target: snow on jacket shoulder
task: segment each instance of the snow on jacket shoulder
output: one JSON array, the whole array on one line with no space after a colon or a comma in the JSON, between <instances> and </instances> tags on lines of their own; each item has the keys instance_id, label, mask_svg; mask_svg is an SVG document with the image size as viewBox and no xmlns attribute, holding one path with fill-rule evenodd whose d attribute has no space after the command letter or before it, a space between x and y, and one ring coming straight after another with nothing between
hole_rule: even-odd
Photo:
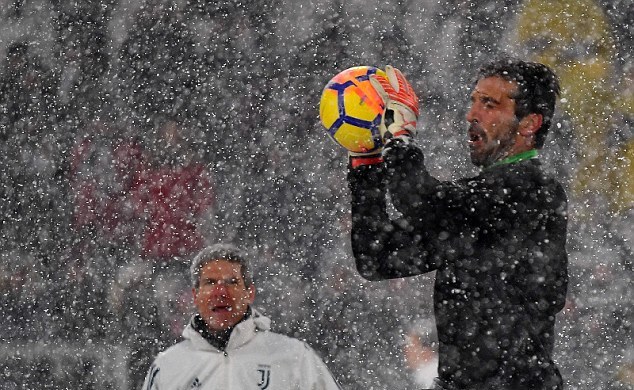
<instances>
[{"instance_id":1,"label":"snow on jacket shoulder","mask_svg":"<svg viewBox=\"0 0 634 390\"><path fill-rule=\"evenodd\" d=\"M147 374L143 390L162 390L219 389L228 390L291 389L338 390L339 387L326 366L310 346L299 340L270 331L270 319L254 311L251 317L237 325L233 331L225 351L219 350L207 342L190 324L183 331L184 340L166 350L158 355Z\"/></svg>"}]
</instances>

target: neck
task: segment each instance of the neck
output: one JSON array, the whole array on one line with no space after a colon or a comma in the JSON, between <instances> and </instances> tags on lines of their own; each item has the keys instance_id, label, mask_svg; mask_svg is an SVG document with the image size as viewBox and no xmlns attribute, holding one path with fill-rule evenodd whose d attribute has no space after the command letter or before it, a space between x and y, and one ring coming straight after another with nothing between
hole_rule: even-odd
<instances>
[{"instance_id":1,"label":"neck","mask_svg":"<svg viewBox=\"0 0 634 390\"><path fill-rule=\"evenodd\" d=\"M203 318L197 313L192 320L192 327L210 344L220 350L225 351L231 335L237 324L226 329L218 330L210 330ZM251 316L251 309L249 308L246 314L238 324Z\"/></svg>"}]
</instances>

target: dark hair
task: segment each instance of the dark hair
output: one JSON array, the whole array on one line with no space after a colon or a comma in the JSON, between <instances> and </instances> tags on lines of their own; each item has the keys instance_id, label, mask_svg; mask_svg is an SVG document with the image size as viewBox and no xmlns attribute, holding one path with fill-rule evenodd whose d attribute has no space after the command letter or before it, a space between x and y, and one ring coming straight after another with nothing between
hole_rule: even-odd
<instances>
[{"instance_id":1,"label":"dark hair","mask_svg":"<svg viewBox=\"0 0 634 390\"><path fill-rule=\"evenodd\" d=\"M220 243L205 248L199 252L193 260L190 269L190 279L192 287L197 288L199 287L201 270L207 263L218 260L224 260L241 265L241 273L246 287L251 287L253 280L250 270L249 261L245 254L239 249L233 245Z\"/></svg>"},{"instance_id":2,"label":"dark hair","mask_svg":"<svg viewBox=\"0 0 634 390\"><path fill-rule=\"evenodd\" d=\"M498 76L506 80L515 82L518 86L516 95L511 97L516 103L515 114L519 120L532 113L540 114L544 117L542 125L535 135L535 148L541 148L545 141L554 113L556 100L560 93L559 79L552 69L542 63L529 62L509 57L505 57L486 64L481 67L477 74L476 82L483 78Z\"/></svg>"}]
</instances>

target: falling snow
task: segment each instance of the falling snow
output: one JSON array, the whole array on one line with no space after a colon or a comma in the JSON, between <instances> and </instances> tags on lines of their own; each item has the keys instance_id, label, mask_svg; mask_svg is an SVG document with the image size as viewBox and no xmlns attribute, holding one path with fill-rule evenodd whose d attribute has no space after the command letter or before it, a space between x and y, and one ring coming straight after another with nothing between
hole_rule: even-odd
<instances>
[{"instance_id":1,"label":"falling snow","mask_svg":"<svg viewBox=\"0 0 634 390\"><path fill-rule=\"evenodd\" d=\"M192 309L187 263L202 246L219 241L233 241L248 250L255 262L256 306L273 319L273 330L305 340L316 349L345 389L420 388L416 340L433 342L432 274L375 283L363 280L355 270L349 241L350 217L345 152L330 141L319 123L317 106L323 85L337 72L353 65L397 66L409 77L422 102L417 138L432 174L441 179L453 179L476 173L468 160L464 120L471 78L478 64L504 52L552 65L561 78L563 94L542 158L566 185L570 202L568 246L570 281L566 308L558 314L555 357L568 389L633 389L634 347L632 343L632 289L634 238L634 67L633 0L413 1L171 0L0 0L0 175L2 179L0 210L0 389L138 389L154 355L177 341Z\"/></svg>"}]
</instances>

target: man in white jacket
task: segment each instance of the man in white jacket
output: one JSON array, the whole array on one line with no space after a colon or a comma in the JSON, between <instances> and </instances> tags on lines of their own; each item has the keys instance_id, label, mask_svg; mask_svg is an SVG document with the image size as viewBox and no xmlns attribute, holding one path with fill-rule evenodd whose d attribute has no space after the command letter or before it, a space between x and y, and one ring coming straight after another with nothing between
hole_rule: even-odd
<instances>
[{"instance_id":1,"label":"man in white jacket","mask_svg":"<svg viewBox=\"0 0 634 390\"><path fill-rule=\"evenodd\" d=\"M242 390L259 389L336 390L340 388L324 363L308 345L301 341L270 331L270 320L251 307L255 297L255 290L246 257L236 247L225 244L217 244L204 249L194 258L190 271L194 301L197 311L183 333L184 340L158 355L147 374L143 390L195 390L212 389L225 390L238 389Z\"/></svg>"}]
</instances>

